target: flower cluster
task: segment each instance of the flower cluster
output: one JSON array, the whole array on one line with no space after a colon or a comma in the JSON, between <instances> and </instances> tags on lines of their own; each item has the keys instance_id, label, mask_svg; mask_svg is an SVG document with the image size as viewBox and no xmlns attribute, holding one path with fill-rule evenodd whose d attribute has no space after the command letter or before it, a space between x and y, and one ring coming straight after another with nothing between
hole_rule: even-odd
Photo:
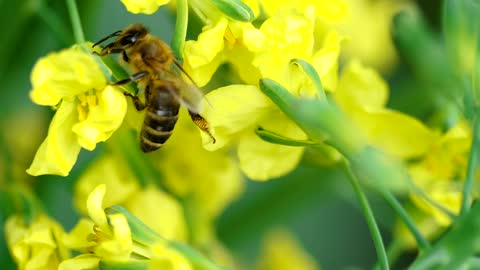
<instances>
[{"instance_id":1,"label":"flower cluster","mask_svg":"<svg viewBox=\"0 0 480 270\"><path fill-rule=\"evenodd\" d=\"M303 164L317 166L334 165L345 173L355 191L371 232L381 268L389 269L381 235L362 188L368 188L380 194L394 209L405 226L398 230L392 247L399 250L416 247L421 252L412 269L461 269L476 265L480 232L478 228L480 207L472 204L479 194L472 186L478 181L477 166L480 123L478 92L478 29L469 25L477 23L469 9L480 11L469 0L445 1L446 46L440 46L447 56L442 67L427 68L410 49L412 40L421 49L436 48L426 32L411 3L361 0L301 1L179 0L174 3L178 17L171 50L162 51L167 59L150 59L142 53L163 49L149 33L115 32L101 40L95 47L112 38L116 40L98 51L80 38L78 16L72 16L77 44L38 59L32 70L30 98L36 105L49 106L55 111L45 139L38 148L27 173L32 176L52 175L70 176L82 148L91 152L91 161L74 174L73 205L83 217L69 233L36 205L39 201L14 193L12 203L17 213L8 218L5 229L11 256L20 269L122 269L221 270L243 264L233 256L216 235L217 220L229 205L242 194L247 180L266 181L286 176ZM394 39L407 60L418 65L413 69L423 85L456 85L455 90L435 101L450 108L431 117L406 112L391 104L391 82L381 76L393 72L398 59L389 31L393 16L401 10L405 11L394 20ZM245 263L251 269L319 269L318 264L287 230L277 230L268 234L258 261ZM130 13L153 14L169 0L121 0ZM199 126L183 91L184 86L206 89L199 113L205 122ZM147 154L141 151L137 141L157 135L169 138L160 150ZM185 41L190 10L201 25L193 39ZM164 103L150 96L152 92L167 90L173 101ZM471 245L456 240L467 232L472 232ZM397 195L407 198L408 212L397 199ZM136 41L142 49L139 54L130 53ZM438 70L447 70L450 75L436 79ZM425 58L438 59L425 49ZM429 240L436 237L441 239L431 247ZM147 122L158 122L158 127L149 127ZM145 121L148 132L139 130ZM160 124L175 126L174 132ZM414 236L415 242L405 238L406 234ZM17 185L4 184L14 191ZM412 33L413 38L405 37L405 32ZM173 77L186 83L176 84Z\"/></svg>"}]
</instances>

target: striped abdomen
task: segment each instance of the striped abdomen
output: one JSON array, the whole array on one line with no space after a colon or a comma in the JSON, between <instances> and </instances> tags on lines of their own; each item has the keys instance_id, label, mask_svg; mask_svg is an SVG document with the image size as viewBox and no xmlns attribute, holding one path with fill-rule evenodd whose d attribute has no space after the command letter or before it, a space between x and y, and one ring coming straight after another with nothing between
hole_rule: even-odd
<instances>
[{"instance_id":1,"label":"striped abdomen","mask_svg":"<svg viewBox=\"0 0 480 270\"><path fill-rule=\"evenodd\" d=\"M173 87L173 85L165 84L164 84L150 88L146 96L146 112L144 121L140 136L140 147L143 152L150 152L159 149L167 140L171 134L177 121L180 104L176 99L169 91L167 87Z\"/></svg>"}]
</instances>

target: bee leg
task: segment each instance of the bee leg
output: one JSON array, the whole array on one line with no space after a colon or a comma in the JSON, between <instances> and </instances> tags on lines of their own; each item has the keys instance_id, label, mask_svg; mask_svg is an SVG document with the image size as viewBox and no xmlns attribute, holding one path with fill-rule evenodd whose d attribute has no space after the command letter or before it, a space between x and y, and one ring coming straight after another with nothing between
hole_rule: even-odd
<instances>
[{"instance_id":1,"label":"bee leg","mask_svg":"<svg viewBox=\"0 0 480 270\"><path fill-rule=\"evenodd\" d=\"M131 97L135 107L137 111L141 111L145 109L146 108L146 104L145 103L141 101L139 97L132 94L128 92L124 92L124 95L127 96Z\"/></svg>"},{"instance_id":2,"label":"bee leg","mask_svg":"<svg viewBox=\"0 0 480 270\"><path fill-rule=\"evenodd\" d=\"M129 61L129 59L127 55L125 50L123 50L122 55L123 59L127 64Z\"/></svg>"},{"instance_id":3,"label":"bee leg","mask_svg":"<svg viewBox=\"0 0 480 270\"><path fill-rule=\"evenodd\" d=\"M189 113L191 118L195 125L205 132L212 138L214 144L216 141L216 140L210 131L208 122L199 114L191 111L189 109Z\"/></svg>"},{"instance_id":4,"label":"bee leg","mask_svg":"<svg viewBox=\"0 0 480 270\"><path fill-rule=\"evenodd\" d=\"M132 81L136 81L148 75L149 73L144 71L143 72L139 72L135 74L134 74L128 78L118 81L110 85L118 86L127 84L131 82Z\"/></svg>"},{"instance_id":5,"label":"bee leg","mask_svg":"<svg viewBox=\"0 0 480 270\"><path fill-rule=\"evenodd\" d=\"M97 51L93 51L94 54L101 56L112 54L123 53L125 53L124 49L120 48L113 48L105 47L100 51L100 53L95 52Z\"/></svg>"},{"instance_id":6,"label":"bee leg","mask_svg":"<svg viewBox=\"0 0 480 270\"><path fill-rule=\"evenodd\" d=\"M92 47L93 48L103 42L113 37L120 35L120 34L122 31L120 30L118 31L117 31L103 38L94 44Z\"/></svg>"}]
</instances>

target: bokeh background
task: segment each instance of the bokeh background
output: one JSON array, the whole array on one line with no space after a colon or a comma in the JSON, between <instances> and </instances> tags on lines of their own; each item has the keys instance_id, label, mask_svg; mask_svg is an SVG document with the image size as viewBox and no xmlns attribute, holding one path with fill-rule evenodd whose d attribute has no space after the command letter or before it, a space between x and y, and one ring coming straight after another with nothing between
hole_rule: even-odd
<instances>
[{"instance_id":1,"label":"bokeh background","mask_svg":"<svg viewBox=\"0 0 480 270\"><path fill-rule=\"evenodd\" d=\"M218 236L235 255L246 261L253 261L259 253L261 242L266 232L277 226L288 227L298 238L305 248L324 269L371 269L376 260L375 252L369 232L351 188L340 169L333 166L319 169L309 163L308 154L301 166L288 176L266 182L248 182L246 191L241 198L232 204L219 219L217 226ZM73 42L72 33L65 1L51 0L0 1L0 93L0 191L10 181L24 180L34 186L34 190L43 202L48 213L59 221L67 231L73 227L79 217L73 207L71 195L74 182L82 170L100 149L93 152L82 151L78 162L69 177L45 176L35 178L17 173L27 168L37 147L46 136L49 120L53 113L51 109L35 105L29 99L31 69L38 58L56 50L70 46ZM118 0L83 0L78 2L86 40L95 41L134 22L139 22L149 26L152 33L169 42L173 32L175 16L166 6L151 16L129 14ZM401 60L386 77L390 81L391 95L389 106L423 119L427 116L435 105L421 85L414 80L408 65ZM390 240L395 217L384 201L373 194L368 194L386 243ZM440 29L440 13L441 1L431 0L417 3L424 14L432 30L438 33ZM7 251L3 230L0 236L0 269L16 269ZM5 198L0 198L1 207L0 224L2 228L8 211ZM198 29L193 28L188 34L193 39ZM404 262L408 262L412 254L402 256Z\"/></svg>"}]
</instances>

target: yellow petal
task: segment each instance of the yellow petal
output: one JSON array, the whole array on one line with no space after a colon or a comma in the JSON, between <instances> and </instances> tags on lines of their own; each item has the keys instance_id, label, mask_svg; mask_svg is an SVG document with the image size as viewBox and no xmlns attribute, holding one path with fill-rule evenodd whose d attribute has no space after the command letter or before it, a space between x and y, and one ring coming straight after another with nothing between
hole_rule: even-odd
<instances>
[{"instance_id":1,"label":"yellow petal","mask_svg":"<svg viewBox=\"0 0 480 270\"><path fill-rule=\"evenodd\" d=\"M226 49L223 52L224 59L230 63L231 63L241 79L247 84L256 85L261 77L260 72L252 63L255 57L255 54L263 48L265 36L262 32L254 27L251 23L237 22L229 22L228 28L225 34Z\"/></svg>"},{"instance_id":2,"label":"yellow petal","mask_svg":"<svg viewBox=\"0 0 480 270\"><path fill-rule=\"evenodd\" d=\"M365 110L374 110L383 108L387 102L388 96L388 85L375 70L366 67L356 60L350 62L342 73L337 90L335 95L335 99L344 110L347 111L357 108L361 108Z\"/></svg>"},{"instance_id":3,"label":"yellow petal","mask_svg":"<svg viewBox=\"0 0 480 270\"><path fill-rule=\"evenodd\" d=\"M300 161L304 151L304 147L296 147L273 144L262 140L255 134L252 128L248 133L244 134L241 139L238 146L238 154L240 162L240 166L247 176L254 180L266 180L279 177L287 174L297 167ZM268 118L263 122L262 127L287 137L295 139L305 139L305 135L294 123L289 120L282 114L270 114Z\"/></svg>"},{"instance_id":4,"label":"yellow petal","mask_svg":"<svg viewBox=\"0 0 480 270\"><path fill-rule=\"evenodd\" d=\"M27 225L25 223L23 218L19 216L13 215L8 218L5 224L5 230L7 243L13 258L20 269L56 269L60 261L69 257L69 253L59 240L61 234L63 234L63 228L53 220L47 216L43 215L39 215Z\"/></svg>"},{"instance_id":5,"label":"yellow petal","mask_svg":"<svg viewBox=\"0 0 480 270\"><path fill-rule=\"evenodd\" d=\"M190 75L199 87L203 86L207 84L218 67L223 60L220 54L224 47L224 35L228 23L227 19L222 18L214 25L209 25L205 26L202 32L198 37L197 41L186 41L184 49L184 68L189 75Z\"/></svg>"},{"instance_id":6,"label":"yellow petal","mask_svg":"<svg viewBox=\"0 0 480 270\"><path fill-rule=\"evenodd\" d=\"M153 256L152 256L149 269L154 269L177 270L192 270L193 268L189 261L181 254L174 250L169 248L163 244L158 243L152 247Z\"/></svg>"},{"instance_id":7,"label":"yellow petal","mask_svg":"<svg viewBox=\"0 0 480 270\"><path fill-rule=\"evenodd\" d=\"M292 269L313 270L319 269L315 261L303 248L300 242L297 241L291 233L284 229L277 229L268 233L266 238L264 241L259 263L256 269L263 270L269 270L273 269L278 270L288 270Z\"/></svg>"},{"instance_id":8,"label":"yellow petal","mask_svg":"<svg viewBox=\"0 0 480 270\"><path fill-rule=\"evenodd\" d=\"M160 190L153 186L148 186L146 189L138 192L131 197L126 205L127 209L151 228L155 230L158 234L167 239L179 241L185 241L187 238L187 228L185 223L183 210L181 205L172 197L168 194Z\"/></svg>"},{"instance_id":9,"label":"yellow petal","mask_svg":"<svg viewBox=\"0 0 480 270\"><path fill-rule=\"evenodd\" d=\"M27 172L31 175L55 174L64 176L68 175L70 171L75 163L80 150L80 146L77 142L76 136L71 130L75 122L77 121L76 106L74 102L63 101L52 120L49 129L48 136L39 148L31 165Z\"/></svg>"},{"instance_id":10,"label":"yellow petal","mask_svg":"<svg viewBox=\"0 0 480 270\"><path fill-rule=\"evenodd\" d=\"M401 9L409 5L411 1L398 1L380 0L376 1L362 0L341 0L348 5L348 13L343 22L339 25L340 31L350 38L342 50L342 55L345 59L349 59L353 57L359 58L362 62L383 72L383 73L392 71L396 63L398 58L391 34L391 28L393 17L401 11Z\"/></svg>"},{"instance_id":11,"label":"yellow petal","mask_svg":"<svg viewBox=\"0 0 480 270\"><path fill-rule=\"evenodd\" d=\"M96 242L92 241L89 241L89 235L94 234L93 228L95 224L90 220L83 217L68 234L63 235L62 242L69 248L79 250L85 250L96 245Z\"/></svg>"},{"instance_id":12,"label":"yellow petal","mask_svg":"<svg viewBox=\"0 0 480 270\"><path fill-rule=\"evenodd\" d=\"M166 4L170 2L170 0L121 0L121 1L125 6L128 11L134 14L142 13L148 15L152 14L157 11L159 7Z\"/></svg>"},{"instance_id":13,"label":"yellow petal","mask_svg":"<svg viewBox=\"0 0 480 270\"><path fill-rule=\"evenodd\" d=\"M113 234L111 239L100 242L98 246L95 247L95 254L101 258L109 260L127 260L132 252L133 243L131 237L131 233L130 228L126 219L123 214L113 214L108 216L109 223L112 228Z\"/></svg>"},{"instance_id":14,"label":"yellow petal","mask_svg":"<svg viewBox=\"0 0 480 270\"><path fill-rule=\"evenodd\" d=\"M419 156L426 153L430 148L437 136L422 123L418 120L405 114L389 110L382 110L377 112L359 112L355 114L354 119L362 129L367 137L370 143L380 148L393 155L407 159Z\"/></svg>"},{"instance_id":15,"label":"yellow petal","mask_svg":"<svg viewBox=\"0 0 480 270\"><path fill-rule=\"evenodd\" d=\"M428 197L437 203L451 212L455 214L459 213L461 207L462 197L461 186L456 183L451 182L447 183L443 182L432 185L426 188L425 192ZM428 214L433 216L439 225L446 227L450 225L452 222L451 218L442 211L421 197L416 195L412 195L412 200L415 204L418 207Z\"/></svg>"},{"instance_id":16,"label":"yellow petal","mask_svg":"<svg viewBox=\"0 0 480 270\"><path fill-rule=\"evenodd\" d=\"M101 228L103 232L107 233L111 232L110 227L108 224L106 215L102 206L102 202L106 191L106 187L104 183L96 187L90 194L87 200L87 209L89 216L95 224Z\"/></svg>"},{"instance_id":17,"label":"yellow petal","mask_svg":"<svg viewBox=\"0 0 480 270\"><path fill-rule=\"evenodd\" d=\"M102 157L97 160L83 173L77 181L74 188L74 203L76 208L80 213L87 214L85 203L89 194L100 184L105 184L108 191L105 196L104 201L105 205L120 205L125 203L130 196L136 192L139 188L137 180L128 167L125 161L113 154L103 154Z\"/></svg>"},{"instance_id":18,"label":"yellow petal","mask_svg":"<svg viewBox=\"0 0 480 270\"><path fill-rule=\"evenodd\" d=\"M343 0L318 0L313 2L315 6L315 14L325 20L332 22L336 22L341 21L348 15L349 7ZM304 2L310 2L309 0Z\"/></svg>"},{"instance_id":19,"label":"yellow petal","mask_svg":"<svg viewBox=\"0 0 480 270\"><path fill-rule=\"evenodd\" d=\"M265 45L257 55L253 62L254 66L258 67L261 72L262 77L266 77L274 80L283 85L288 85L288 79L289 63L292 58L309 59L312 53L314 42L313 30L314 22L314 10L311 5L300 12L290 9L284 9L273 17L265 21L259 29L265 34Z\"/></svg>"},{"instance_id":20,"label":"yellow petal","mask_svg":"<svg viewBox=\"0 0 480 270\"><path fill-rule=\"evenodd\" d=\"M338 68L340 49L340 45L343 39L337 32L329 32L325 38L321 49L317 51L314 55L312 60L312 64L321 78L322 84L325 89L331 91L335 91L337 87L338 75Z\"/></svg>"},{"instance_id":21,"label":"yellow petal","mask_svg":"<svg viewBox=\"0 0 480 270\"><path fill-rule=\"evenodd\" d=\"M217 140L215 144L211 144L211 139L202 133L203 142L207 143L204 147L208 150L213 150L221 148L247 128L253 128L263 116L274 108L271 102L257 87L248 85L231 85L214 90L205 96L210 104L205 104L202 114L209 123L212 128L213 135Z\"/></svg>"},{"instance_id":22,"label":"yellow petal","mask_svg":"<svg viewBox=\"0 0 480 270\"><path fill-rule=\"evenodd\" d=\"M98 142L106 141L112 134L122 123L127 110L127 103L124 94L117 88L108 85L106 88L97 95L98 99L97 104L92 106L90 105L88 109L88 114L85 120L75 124L71 130L77 135L78 143L84 148L88 150L93 150Z\"/></svg>"},{"instance_id":23,"label":"yellow petal","mask_svg":"<svg viewBox=\"0 0 480 270\"><path fill-rule=\"evenodd\" d=\"M103 89L106 84L106 80L97 63L91 54L83 51L76 47L73 47L57 53L52 53L40 59L35 65L32 71L31 80L33 88L30 94L31 99L36 103L42 105L48 105L52 106L58 104L62 98L73 97L81 93L95 89Z\"/></svg>"},{"instance_id":24,"label":"yellow petal","mask_svg":"<svg viewBox=\"0 0 480 270\"><path fill-rule=\"evenodd\" d=\"M100 263L100 258L92 254L83 254L74 258L63 261L60 264L58 270L91 270L98 269L99 261Z\"/></svg>"},{"instance_id":25,"label":"yellow petal","mask_svg":"<svg viewBox=\"0 0 480 270\"><path fill-rule=\"evenodd\" d=\"M339 21L345 18L348 13L349 6L342 0L319 0L315 1L305 0L294 1L282 0L264 0L260 2L267 16L272 16L276 14L279 10L287 8L294 8L301 9L311 5L315 5L315 15L320 17L322 21L326 21L330 23Z\"/></svg>"}]
</instances>

